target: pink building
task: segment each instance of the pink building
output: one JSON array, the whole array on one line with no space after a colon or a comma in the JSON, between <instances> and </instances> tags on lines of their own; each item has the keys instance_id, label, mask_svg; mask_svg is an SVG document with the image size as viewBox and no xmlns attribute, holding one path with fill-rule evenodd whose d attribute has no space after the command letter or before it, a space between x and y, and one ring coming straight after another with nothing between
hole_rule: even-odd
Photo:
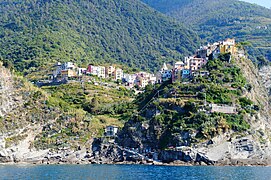
<instances>
[{"instance_id":1,"label":"pink building","mask_svg":"<svg viewBox=\"0 0 271 180\"><path fill-rule=\"evenodd\" d=\"M96 70L97 72L97 67L93 65L89 64L91 65L88 65L86 72L86 74L95 74Z\"/></svg>"},{"instance_id":2,"label":"pink building","mask_svg":"<svg viewBox=\"0 0 271 180\"><path fill-rule=\"evenodd\" d=\"M190 70L192 71L196 71L201 69L203 65L205 65L207 62L207 60L203 58L196 58L194 57L190 59Z\"/></svg>"}]
</instances>

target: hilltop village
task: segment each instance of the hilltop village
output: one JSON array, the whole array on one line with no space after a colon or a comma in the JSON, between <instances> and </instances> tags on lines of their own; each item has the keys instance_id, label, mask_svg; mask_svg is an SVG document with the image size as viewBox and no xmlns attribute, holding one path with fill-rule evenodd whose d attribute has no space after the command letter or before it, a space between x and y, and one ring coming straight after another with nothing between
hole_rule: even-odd
<instances>
[{"instance_id":1,"label":"hilltop village","mask_svg":"<svg viewBox=\"0 0 271 180\"><path fill-rule=\"evenodd\" d=\"M258 146L255 139L251 138L247 133L251 128L249 121L260 112L260 106L251 101L249 94L253 93L251 85L244 77L240 67L244 67L246 72L251 71L248 61L245 62L245 58L244 51L236 45L234 39L227 39L227 40L201 47L196 51L195 55L189 57L185 57L184 61L178 61L171 67L165 63L162 68L156 75L156 82L161 84L152 88L145 88L145 92L138 96L135 101L138 103L138 111L132 115L127 123L122 127L111 125L105 127L105 132L103 138L96 140L94 144L99 144L99 149L93 157L95 163L103 162L99 160L105 157L115 162L116 153L110 148L114 147L132 155L127 157L128 161L136 157L139 159L144 159L148 162L174 162L182 164L179 160L186 162L198 162L213 165L217 163L238 164L238 162L231 161L231 157L238 159L246 158L250 156L258 156L257 151Z\"/></svg>"},{"instance_id":2,"label":"hilltop village","mask_svg":"<svg viewBox=\"0 0 271 180\"><path fill-rule=\"evenodd\" d=\"M50 75L50 82L65 82L70 79L79 78L83 76L91 76L103 79L108 79L119 83L123 83L127 88L132 88L137 87L141 89L145 88L149 84L153 85L159 83L170 80L175 81L183 81L188 80L194 77L201 76L208 76L209 72L205 70L202 70L202 67L207 64L208 60L214 59L220 54L228 54L227 60L230 62L231 58L230 54L234 54L236 51L235 43L235 39L227 39L227 40L206 45L199 48L193 56L185 57L183 61L179 61L175 62L173 66L164 63L160 71L155 74L153 74L146 72L139 72L131 74L126 73L120 68L113 65L109 66L105 66L89 64L88 67L78 67L75 63L71 62L66 62L62 64L59 62L55 64L54 71Z\"/></svg>"},{"instance_id":3,"label":"hilltop village","mask_svg":"<svg viewBox=\"0 0 271 180\"><path fill-rule=\"evenodd\" d=\"M270 76L271 69L270 32L271 13L269 9L236 0L220 1L211 0L207 3L196 1L179 1L182 7L178 8L176 1L154 0L138 0L44 1L23 1L1 0L0 57L0 164L123 164L184 165L254 165L258 166L271 165L271 89ZM141 173L132 167L118 173L108 173L110 178L120 179L124 171L133 178L140 174L146 179L145 172ZM169 171L173 178L192 175L190 173ZM26 177L44 176L44 173L33 173L31 169ZM150 172L151 177L161 177L149 168L142 168ZM45 173L46 177L57 179L56 173ZM19 175L6 170L8 177ZM220 177L218 173L211 173L211 177ZM87 176L94 173L87 173L83 167L82 172ZM99 173L101 178L105 178L104 173ZM245 177L252 173L241 173ZM168 174L161 171L166 179ZM72 173L76 179L78 173ZM66 173L60 177L69 177ZM0 169L1 178L6 179L2 174Z\"/></svg>"},{"instance_id":4,"label":"hilltop village","mask_svg":"<svg viewBox=\"0 0 271 180\"><path fill-rule=\"evenodd\" d=\"M160 71L155 74L145 72L131 73L126 73L118 66L98 66L90 64L86 67L79 67L71 62L57 63L53 68L48 85L42 88L33 87L29 82L20 82L15 85L27 87L31 93L21 93L29 99L20 106L16 106L21 97L13 99L9 89L3 89L5 97L3 104L9 104L5 108L16 108L15 119L21 122L20 112L26 107L32 111L26 115L26 119L33 119L38 113L43 115L39 117L43 123L42 132L33 128L21 135L14 134L6 136L1 146L6 148L4 156L7 162L17 162L22 161L46 164L59 163L147 163L155 164L172 163L180 164L184 163L204 163L210 165L219 164L237 164L233 159L247 159L253 156L256 160L261 159L262 155L258 150L262 145L263 131L258 125L259 114L266 105L264 94L255 86L253 81L257 78L254 66L250 60L246 58L244 49L236 44L234 38L200 47L193 56L185 57L183 61L177 61L171 64L164 63ZM2 83L9 87L10 76L7 70L3 69L2 74L6 76ZM7 120L6 124L17 129L23 125L14 126L13 121ZM133 89L142 89L141 93L135 96ZM19 142L23 137L28 137L22 146ZM269 164L261 160L253 163L262 164ZM32 158L25 154L33 154Z\"/></svg>"}]
</instances>

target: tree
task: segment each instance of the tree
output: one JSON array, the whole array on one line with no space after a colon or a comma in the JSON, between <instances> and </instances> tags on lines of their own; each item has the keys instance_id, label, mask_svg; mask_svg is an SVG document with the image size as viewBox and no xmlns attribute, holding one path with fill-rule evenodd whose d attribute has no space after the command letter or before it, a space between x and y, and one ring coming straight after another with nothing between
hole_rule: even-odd
<instances>
[{"instance_id":1,"label":"tree","mask_svg":"<svg viewBox=\"0 0 271 180\"><path fill-rule=\"evenodd\" d=\"M229 62L231 57L231 53L220 53L218 57L221 61L224 61Z\"/></svg>"},{"instance_id":2,"label":"tree","mask_svg":"<svg viewBox=\"0 0 271 180\"><path fill-rule=\"evenodd\" d=\"M88 112L92 114L98 114L99 112L99 102L97 97L95 95L90 102L85 102L83 106L83 109Z\"/></svg>"},{"instance_id":3,"label":"tree","mask_svg":"<svg viewBox=\"0 0 271 180\"><path fill-rule=\"evenodd\" d=\"M91 112L94 114L98 114L98 113L99 107L98 109L99 103L97 97L95 96L91 101Z\"/></svg>"}]
</instances>

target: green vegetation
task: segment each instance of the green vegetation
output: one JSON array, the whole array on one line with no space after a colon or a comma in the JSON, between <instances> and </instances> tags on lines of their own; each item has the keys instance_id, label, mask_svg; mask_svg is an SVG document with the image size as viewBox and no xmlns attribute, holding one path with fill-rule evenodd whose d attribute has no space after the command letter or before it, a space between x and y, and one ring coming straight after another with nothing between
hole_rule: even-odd
<instances>
[{"instance_id":1,"label":"green vegetation","mask_svg":"<svg viewBox=\"0 0 271 180\"><path fill-rule=\"evenodd\" d=\"M194 0L169 0L171 1L165 0L140 0L143 2L149 5L155 9L161 12L166 14L166 13L177 10L183 6L184 6L193 1Z\"/></svg>"},{"instance_id":2,"label":"green vegetation","mask_svg":"<svg viewBox=\"0 0 271 180\"><path fill-rule=\"evenodd\" d=\"M54 108L60 108L62 111L62 116L67 120L54 122L53 127L48 126L37 138L35 142L35 146L43 149L75 144L79 142L79 144L83 144L93 137L102 137L104 134L104 128L108 125L115 125L121 128L128 119L133 111L134 107L132 103L133 97L132 93L124 88L112 88L105 86L99 86L88 83L83 86L79 83L75 82L59 86L43 87L42 89L51 94L50 97L46 102L46 106Z\"/></svg>"},{"instance_id":3,"label":"green vegetation","mask_svg":"<svg viewBox=\"0 0 271 180\"><path fill-rule=\"evenodd\" d=\"M59 86L55 86L39 88L35 87L24 78L13 75L10 84L10 94L12 94L10 101L14 103L14 108L2 117L0 117L0 132L4 134L11 133L6 139L6 146L9 147L17 144L31 134L35 137L35 142L30 146L40 149L66 147L77 148L78 145L83 145L88 142L91 138L103 136L105 126L110 125L115 125L121 128L133 111L134 107L131 102L133 99L133 93L122 87L114 87L95 85L92 83L85 83L84 86L78 82L71 83ZM15 98L15 102L11 101ZM91 106L91 109L86 108Z\"/></svg>"},{"instance_id":4,"label":"green vegetation","mask_svg":"<svg viewBox=\"0 0 271 180\"><path fill-rule=\"evenodd\" d=\"M30 73L37 70L41 66L47 66L49 62L59 62L69 61L76 62L80 65L109 63L114 63L125 64L130 67L146 70L154 70L162 64L163 59L171 60L178 59L192 52L197 46L198 39L197 35L180 24L154 11L140 2L129 0L111 0L113 1L100 0L86 1L88 0L72 1L50 1L42 0L34 1L0 0L0 56L5 59L13 63L17 70L21 72Z\"/></svg>"},{"instance_id":5,"label":"green vegetation","mask_svg":"<svg viewBox=\"0 0 271 180\"><path fill-rule=\"evenodd\" d=\"M233 58L231 63L228 62L227 55L222 54L216 59L210 60L202 70L209 70L210 72L209 76L197 77L192 78L189 82L182 83L178 82L171 84L165 84L155 87L146 87L146 92L138 96L135 101L141 111L140 115L133 120L136 121L143 122L147 121L151 124L158 124L163 129L163 133L160 137L159 142L160 148L165 148L179 144L181 145L186 143L191 144L208 140L220 134L227 132L231 130L235 132L241 133L249 129L250 126L245 117L248 114L253 114L257 111L259 111L259 107L246 97L244 95L251 90L251 85L247 84L246 80L243 75L241 69L236 66ZM218 112L211 112L211 108L210 104L226 105L236 107L237 113L229 114ZM182 141L176 140L178 135L185 133L194 134L194 136ZM146 107L146 98L149 101L156 93L159 89L159 99L156 94L156 99L151 101L147 108L142 110L142 107ZM150 111L155 112L154 116L150 117L149 115Z\"/></svg>"},{"instance_id":6,"label":"green vegetation","mask_svg":"<svg viewBox=\"0 0 271 180\"><path fill-rule=\"evenodd\" d=\"M124 114L133 108L131 103L133 96L132 92L126 89L121 87L115 88L111 88L106 86L102 86L94 85L90 83L85 83L83 87L82 84L76 82L74 83L70 83L65 85L44 87L42 88L51 94L51 101L47 101L47 104L53 106L58 106L62 107L62 109L66 111L70 110L74 108L83 110L93 115L111 115ZM57 100L59 101L53 101L53 99Z\"/></svg>"},{"instance_id":7,"label":"green vegetation","mask_svg":"<svg viewBox=\"0 0 271 180\"><path fill-rule=\"evenodd\" d=\"M5 146L7 148L14 144L16 144L21 143L19 142L27 137L27 136L25 133L24 135L20 135L7 138L4 140L6 141Z\"/></svg>"},{"instance_id":8,"label":"green vegetation","mask_svg":"<svg viewBox=\"0 0 271 180\"><path fill-rule=\"evenodd\" d=\"M169 1L163 0L141 0L155 9L177 19L181 22L191 25L196 32L204 39L208 42L212 42L231 37L235 37L238 42L244 41L248 42L244 44L249 51L250 56L252 60L257 61L257 57L261 57L262 55L271 61L271 50L270 46L271 38L271 10L254 4L250 4L242 1L234 0L183 0L173 0Z\"/></svg>"}]
</instances>

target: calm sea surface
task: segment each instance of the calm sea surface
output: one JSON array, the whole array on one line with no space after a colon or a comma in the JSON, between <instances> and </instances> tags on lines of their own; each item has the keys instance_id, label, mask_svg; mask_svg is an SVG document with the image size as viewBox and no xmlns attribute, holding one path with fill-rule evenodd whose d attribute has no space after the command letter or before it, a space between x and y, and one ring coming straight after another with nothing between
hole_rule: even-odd
<instances>
[{"instance_id":1,"label":"calm sea surface","mask_svg":"<svg viewBox=\"0 0 271 180\"><path fill-rule=\"evenodd\" d=\"M271 167L198 167L200 166L192 167L159 166L128 165L51 165L33 166L29 165L9 166L0 166L0 179L13 179L17 180L24 179L30 180L49 179L82 179L101 180L105 179L128 180L136 180L159 179L164 179L162 180L171 179L218 179L237 179L235 180L262 179L271 180Z\"/></svg>"}]
</instances>

